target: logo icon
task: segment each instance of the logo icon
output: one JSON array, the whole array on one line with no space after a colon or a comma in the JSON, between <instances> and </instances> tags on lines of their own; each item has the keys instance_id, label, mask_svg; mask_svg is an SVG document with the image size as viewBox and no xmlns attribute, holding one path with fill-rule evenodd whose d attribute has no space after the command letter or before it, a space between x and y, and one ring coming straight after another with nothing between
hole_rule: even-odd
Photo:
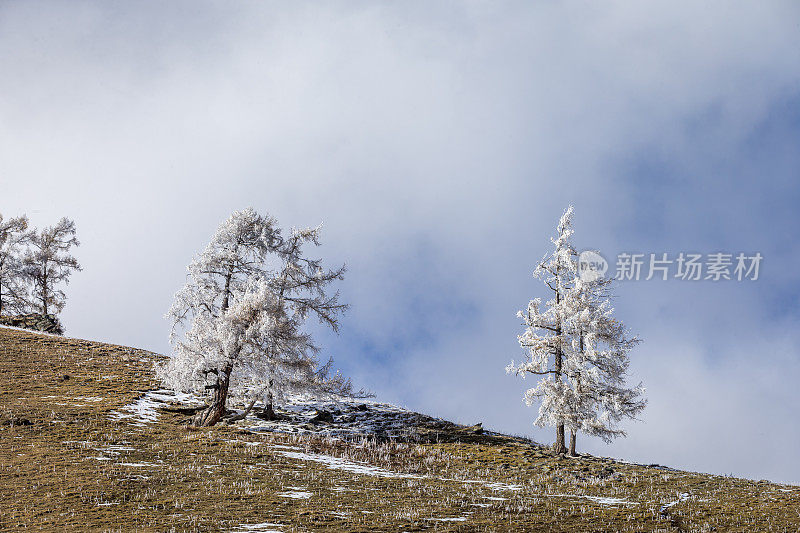
<instances>
[{"instance_id":1,"label":"logo icon","mask_svg":"<svg viewBox=\"0 0 800 533\"><path fill-rule=\"evenodd\" d=\"M608 263L597 251L591 250L585 250L579 254L578 261L578 272L581 279L588 282L595 281L603 276L608 269Z\"/></svg>"}]
</instances>

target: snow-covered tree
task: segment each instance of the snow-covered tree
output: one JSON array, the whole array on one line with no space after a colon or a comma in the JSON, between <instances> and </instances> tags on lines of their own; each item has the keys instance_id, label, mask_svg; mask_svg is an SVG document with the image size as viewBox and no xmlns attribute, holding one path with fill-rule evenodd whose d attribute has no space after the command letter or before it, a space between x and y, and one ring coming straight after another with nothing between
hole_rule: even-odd
<instances>
[{"instance_id":1,"label":"snow-covered tree","mask_svg":"<svg viewBox=\"0 0 800 533\"><path fill-rule=\"evenodd\" d=\"M320 260L306 258L303 254L303 243L319 244L319 229L293 230L288 238L284 238L274 219L247 209L234 213L221 225L204 251L189 264L187 283L176 295L168 316L173 325L171 339L174 349L167 364L159 368L159 374L166 385L184 391L212 390L211 402L193 421L194 425L214 425L224 416L229 395L250 399L248 411L259 397L267 396L266 408L271 414L273 397L283 398L286 393L351 393L350 382L339 375L329 376L330 364L319 366L316 356L317 348L303 326L309 315L315 315L323 323L337 331L339 315L347 306L338 302L338 294L326 294L328 284L343 277L344 267L334 270L323 270Z\"/></svg>"},{"instance_id":2,"label":"snow-covered tree","mask_svg":"<svg viewBox=\"0 0 800 533\"><path fill-rule=\"evenodd\" d=\"M28 248L23 258L24 271L26 276L32 285L32 296L31 307L33 311L44 315L59 313L66 304L66 294L56 287L61 283L68 283L73 271L83 270L74 256L70 255L71 246L80 246L76 236L75 222L63 217L55 226L47 227L40 231L33 230L28 233L27 242Z\"/></svg>"},{"instance_id":3,"label":"snow-covered tree","mask_svg":"<svg viewBox=\"0 0 800 533\"><path fill-rule=\"evenodd\" d=\"M0 315L12 313L17 314L26 312L28 308L28 294L27 279L24 272L22 257L24 244L29 239L28 226L28 220L26 216L22 216L5 220L0 213Z\"/></svg>"},{"instance_id":4,"label":"snow-covered tree","mask_svg":"<svg viewBox=\"0 0 800 533\"><path fill-rule=\"evenodd\" d=\"M621 323L613 319L607 296L609 281L603 278L581 279L578 267L578 255L571 242L573 209L570 205L559 220L557 237L551 239L555 249L541 260L534 271L534 276L543 281L551 293L551 298L543 304L539 297L530 302L526 311L517 313L524 320L525 332L518 337L521 346L527 350L528 360L518 364L513 362L505 369L524 378L528 374L542 376L537 386L526 391L525 400L530 405L541 402L535 425L556 427L554 451L565 454L565 426L571 430L570 453L574 455L576 434L579 430L609 440L624 433L615 426L624 417L633 417L644 408L641 386L626 389L624 383L628 362L627 352L639 341L635 338L628 338Z\"/></svg>"}]
</instances>

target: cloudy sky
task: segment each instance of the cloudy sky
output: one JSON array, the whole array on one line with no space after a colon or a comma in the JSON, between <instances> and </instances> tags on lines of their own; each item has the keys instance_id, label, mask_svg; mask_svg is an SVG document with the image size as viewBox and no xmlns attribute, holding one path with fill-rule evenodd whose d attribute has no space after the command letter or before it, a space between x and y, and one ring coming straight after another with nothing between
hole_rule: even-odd
<instances>
[{"instance_id":1,"label":"cloudy sky","mask_svg":"<svg viewBox=\"0 0 800 533\"><path fill-rule=\"evenodd\" d=\"M531 276L534 264L547 250L559 214L574 203L577 248L599 248L612 262L618 253L762 253L758 281L630 281L619 283L615 304L618 316L646 341L632 353L632 380L646 384L650 403L640 422L626 424L629 436L610 445L581 436L582 451L709 472L800 483L800 305L800 211L800 8L795 2L607 2L197 3L0 2L0 214L28 214L35 225L48 225L65 215L75 219L82 244L76 253L85 270L73 277L63 318L69 334L167 352L168 325L162 317L184 278L186 265L230 211L249 206L274 215L287 227L324 224L322 255L332 266L346 261L349 271L341 293L352 306L338 337L320 331L320 340L339 367L384 400L454 420L552 442L553 430L531 427L536 412L522 403L523 391L534 383L505 375L505 364L522 355L515 336L523 331L514 313L545 291Z\"/></svg>"}]
</instances>

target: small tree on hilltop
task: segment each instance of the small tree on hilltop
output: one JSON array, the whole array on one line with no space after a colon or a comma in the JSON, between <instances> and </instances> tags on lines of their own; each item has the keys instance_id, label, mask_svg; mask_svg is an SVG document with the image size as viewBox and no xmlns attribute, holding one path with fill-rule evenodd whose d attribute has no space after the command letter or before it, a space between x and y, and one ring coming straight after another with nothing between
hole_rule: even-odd
<instances>
[{"instance_id":1,"label":"small tree on hilltop","mask_svg":"<svg viewBox=\"0 0 800 533\"><path fill-rule=\"evenodd\" d=\"M64 308L66 301L66 294L56 287L63 282L67 284L73 271L82 269L77 260L69 253L72 246L80 246L76 236L75 222L63 217L57 224L39 231L34 230L28 233L28 241L29 247L23 258L24 271L26 276L32 284L32 298L31 307L36 312L45 315L58 313Z\"/></svg>"},{"instance_id":2,"label":"small tree on hilltop","mask_svg":"<svg viewBox=\"0 0 800 533\"><path fill-rule=\"evenodd\" d=\"M338 293L328 297L324 287L343 276L344 268L331 271L323 270L319 261L303 258L302 242L319 244L317 229L294 231L288 239L283 238L275 220L247 209L232 214L220 227L205 250L189 266L187 283L177 294L168 315L173 324L172 342L174 349L168 363L159 368L159 375L167 386L186 391L212 390L211 403L192 420L198 426L215 425L224 415L229 394L250 399L249 412L258 397L267 394L269 399L287 392L334 393L346 394L351 391L349 381L327 375L330 365L319 367L311 336L302 330L305 320L312 313L336 331L338 324L338 316L347 306L338 302ZM181 336L181 328L188 328Z\"/></svg>"},{"instance_id":3,"label":"small tree on hilltop","mask_svg":"<svg viewBox=\"0 0 800 533\"><path fill-rule=\"evenodd\" d=\"M610 281L603 278L583 279L579 274L577 253L571 243L573 209L570 205L559 221L557 238L551 239L556 249L540 261L534 273L552 292L552 298L543 305L539 298L531 300L526 311L517 313L524 321L527 330L518 337L521 346L527 350L528 361L519 364L511 363L506 370L521 376L532 374L542 376L537 386L526 391L525 400L529 405L541 401L536 426L556 426L555 453L566 453L564 427L570 428L570 454L575 455L576 435L579 430L608 441L625 433L616 426L622 419L635 417L645 406L641 384L633 388L625 388L625 376L629 363L627 352L640 341L636 338L628 338L622 324L614 319L606 294Z\"/></svg>"},{"instance_id":4,"label":"small tree on hilltop","mask_svg":"<svg viewBox=\"0 0 800 533\"><path fill-rule=\"evenodd\" d=\"M29 238L28 227L28 220L26 216L22 216L5 220L0 213L0 315L12 313L19 314L28 311L28 296L27 279L24 272L22 257L23 247Z\"/></svg>"}]
</instances>

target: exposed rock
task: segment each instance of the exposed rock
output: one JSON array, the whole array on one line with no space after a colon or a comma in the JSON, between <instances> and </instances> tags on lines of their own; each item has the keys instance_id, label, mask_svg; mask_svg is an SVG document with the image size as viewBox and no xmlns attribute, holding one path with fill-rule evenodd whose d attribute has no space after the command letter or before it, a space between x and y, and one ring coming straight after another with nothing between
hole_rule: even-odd
<instances>
[{"instance_id":1,"label":"exposed rock","mask_svg":"<svg viewBox=\"0 0 800 533\"><path fill-rule=\"evenodd\" d=\"M315 416L310 419L311 422L316 423L323 422L332 423L334 420L333 414L331 412L324 410L318 410Z\"/></svg>"},{"instance_id":2,"label":"exposed rock","mask_svg":"<svg viewBox=\"0 0 800 533\"><path fill-rule=\"evenodd\" d=\"M64 331L63 327L58 319L55 315L27 314L26 315L6 316L0 316L0 325L4 325L59 335L63 335Z\"/></svg>"},{"instance_id":3,"label":"exposed rock","mask_svg":"<svg viewBox=\"0 0 800 533\"><path fill-rule=\"evenodd\" d=\"M285 416L275 411L270 412L266 410L259 409L259 410L254 411L254 415L258 418L262 420L269 421L275 421L284 420Z\"/></svg>"},{"instance_id":4,"label":"exposed rock","mask_svg":"<svg viewBox=\"0 0 800 533\"><path fill-rule=\"evenodd\" d=\"M479 435L483 433L482 423L477 423L479 424L465 428L465 432L470 432L474 434Z\"/></svg>"},{"instance_id":5,"label":"exposed rock","mask_svg":"<svg viewBox=\"0 0 800 533\"><path fill-rule=\"evenodd\" d=\"M5 419L0 422L0 425L15 426L29 426L33 424L29 419L20 417L12 416L12 417Z\"/></svg>"}]
</instances>

